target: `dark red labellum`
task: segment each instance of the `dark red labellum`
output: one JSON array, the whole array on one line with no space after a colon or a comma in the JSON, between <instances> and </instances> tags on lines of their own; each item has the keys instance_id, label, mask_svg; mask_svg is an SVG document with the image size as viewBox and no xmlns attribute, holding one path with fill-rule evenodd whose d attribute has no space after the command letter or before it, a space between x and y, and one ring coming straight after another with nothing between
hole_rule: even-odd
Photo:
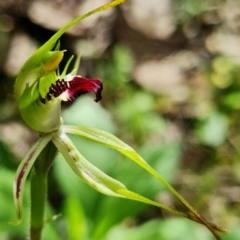
<instances>
[{"instance_id":1,"label":"dark red labellum","mask_svg":"<svg viewBox=\"0 0 240 240\"><path fill-rule=\"evenodd\" d=\"M100 80L96 79L90 79L84 78L80 76L75 76L69 81L65 81L64 79L60 80L57 80L56 83L51 85L47 94L45 98L41 98L41 102L45 104L47 100L49 102L52 98L56 98L60 96L64 91L67 95L68 100L71 101L83 94L90 92L94 92L96 96L97 97L93 100L97 102L102 99L101 93L103 89L102 83Z\"/></svg>"}]
</instances>

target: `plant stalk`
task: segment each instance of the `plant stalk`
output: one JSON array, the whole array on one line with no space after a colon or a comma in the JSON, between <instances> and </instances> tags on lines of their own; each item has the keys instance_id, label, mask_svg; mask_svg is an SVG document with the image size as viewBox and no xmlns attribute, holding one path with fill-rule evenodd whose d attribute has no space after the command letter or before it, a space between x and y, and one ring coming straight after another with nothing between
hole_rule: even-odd
<instances>
[{"instance_id":1,"label":"plant stalk","mask_svg":"<svg viewBox=\"0 0 240 240\"><path fill-rule=\"evenodd\" d=\"M47 180L48 172L54 160L57 153L57 149L51 141L48 144L41 153L35 163L32 170L31 175L31 182L30 180L31 187L31 191L30 195L31 201L31 211L30 232L30 240L41 240L42 232L44 224L44 218L45 208L47 197Z\"/></svg>"}]
</instances>

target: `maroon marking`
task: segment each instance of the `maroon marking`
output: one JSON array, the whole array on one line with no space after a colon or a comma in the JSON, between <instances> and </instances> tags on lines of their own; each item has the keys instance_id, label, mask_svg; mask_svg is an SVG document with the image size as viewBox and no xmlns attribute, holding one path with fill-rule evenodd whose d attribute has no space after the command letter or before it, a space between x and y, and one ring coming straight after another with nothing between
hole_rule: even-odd
<instances>
[{"instance_id":1,"label":"maroon marking","mask_svg":"<svg viewBox=\"0 0 240 240\"><path fill-rule=\"evenodd\" d=\"M82 171L83 172L91 178L95 180L95 181L99 183L99 182L96 178L95 176L94 176L89 172L84 169L81 168L78 164L77 161L77 159L73 156L71 154L71 157L76 165L78 165L79 168L81 172ZM71 151L71 150L68 146L66 142L62 139L60 139L60 140L66 148L69 154Z\"/></svg>"},{"instance_id":2,"label":"maroon marking","mask_svg":"<svg viewBox=\"0 0 240 240\"><path fill-rule=\"evenodd\" d=\"M31 160L32 157L36 150L32 152L25 163L24 164L19 174L18 175L16 182L16 194L17 198L19 198L20 190L21 190L20 188L21 182L25 172L30 160Z\"/></svg>"}]
</instances>

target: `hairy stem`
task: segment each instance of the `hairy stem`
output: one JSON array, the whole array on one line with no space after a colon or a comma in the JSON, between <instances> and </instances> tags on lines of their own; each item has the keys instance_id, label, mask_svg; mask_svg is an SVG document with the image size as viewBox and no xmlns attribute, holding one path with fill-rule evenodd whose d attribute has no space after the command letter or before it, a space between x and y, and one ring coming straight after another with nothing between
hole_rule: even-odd
<instances>
[{"instance_id":1,"label":"hairy stem","mask_svg":"<svg viewBox=\"0 0 240 240\"><path fill-rule=\"evenodd\" d=\"M31 211L30 234L30 240L41 240L42 231L44 223L44 215L47 196L47 176L51 165L55 158L57 152L56 148L51 141L45 148L41 153L36 161L32 170L31 179L31 196L30 194L31 202Z\"/></svg>"}]
</instances>

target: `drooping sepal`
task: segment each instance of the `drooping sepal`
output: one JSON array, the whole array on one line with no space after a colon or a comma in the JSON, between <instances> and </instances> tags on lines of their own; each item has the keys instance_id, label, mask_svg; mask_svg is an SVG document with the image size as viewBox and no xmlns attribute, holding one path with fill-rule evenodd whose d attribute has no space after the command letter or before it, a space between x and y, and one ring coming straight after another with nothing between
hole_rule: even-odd
<instances>
[{"instance_id":1,"label":"drooping sepal","mask_svg":"<svg viewBox=\"0 0 240 240\"><path fill-rule=\"evenodd\" d=\"M115 149L135 162L144 169L157 179L184 205L188 208L191 213L187 214L175 210L163 205L159 206L154 202L152 203L148 200L143 202L157 206L158 206L168 211L187 218L200 223L206 226L213 234L217 239L220 239L217 231L223 232L224 230L213 224L205 220L187 201L156 171L133 149L125 143L116 137L109 133L101 130L88 127L78 126L73 126L63 125L62 128L63 132L80 136L91 141L98 143L110 148ZM124 193L128 194L125 189L120 191L122 194ZM140 201L138 197L135 199L128 197L127 198L135 200ZM130 195L135 195L136 194L131 192Z\"/></svg>"},{"instance_id":2,"label":"drooping sepal","mask_svg":"<svg viewBox=\"0 0 240 240\"><path fill-rule=\"evenodd\" d=\"M100 192L107 195L134 200L159 207L176 214L183 216L184 214L168 207L160 203L151 200L138 194L127 189L125 185L115 179L112 178L97 168L85 159L80 153L72 142L68 137L63 131L59 136L55 135L53 139L53 143L55 144L59 151L64 157L69 165L72 169L82 180L95 189Z\"/></svg>"},{"instance_id":3,"label":"drooping sepal","mask_svg":"<svg viewBox=\"0 0 240 240\"><path fill-rule=\"evenodd\" d=\"M19 166L17 170L15 179L13 187L14 202L17 215L17 221L12 223L10 224L17 225L21 222L22 214L22 206L23 192L26 179L34 163L41 152L52 138L52 134L50 134L40 138L32 147L26 155Z\"/></svg>"}]
</instances>

